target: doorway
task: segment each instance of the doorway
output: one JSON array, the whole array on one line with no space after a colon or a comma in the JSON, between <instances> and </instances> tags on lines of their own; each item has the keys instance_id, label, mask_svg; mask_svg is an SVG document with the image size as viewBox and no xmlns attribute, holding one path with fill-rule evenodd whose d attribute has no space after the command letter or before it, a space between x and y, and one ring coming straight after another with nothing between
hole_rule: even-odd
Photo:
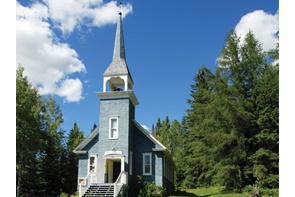
<instances>
[{"instance_id":1,"label":"doorway","mask_svg":"<svg viewBox=\"0 0 295 197\"><path fill-rule=\"evenodd\" d=\"M121 172L121 159L119 158L117 159L106 159L106 163L105 176L105 183L112 183L116 182L117 179Z\"/></svg>"}]
</instances>

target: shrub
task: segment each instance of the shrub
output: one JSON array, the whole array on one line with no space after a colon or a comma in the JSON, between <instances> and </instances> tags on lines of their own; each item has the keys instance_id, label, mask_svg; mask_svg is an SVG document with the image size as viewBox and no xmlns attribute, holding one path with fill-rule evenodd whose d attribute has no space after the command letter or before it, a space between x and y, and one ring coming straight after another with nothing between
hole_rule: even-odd
<instances>
[{"instance_id":1,"label":"shrub","mask_svg":"<svg viewBox=\"0 0 295 197\"><path fill-rule=\"evenodd\" d=\"M261 189L260 192L261 190L261 194L266 196L273 197L278 197L279 195L279 189Z\"/></svg>"},{"instance_id":2,"label":"shrub","mask_svg":"<svg viewBox=\"0 0 295 197\"><path fill-rule=\"evenodd\" d=\"M143 185L144 186L140 189L139 194L138 196L141 197L160 197L164 196L165 190L165 188L156 185L155 182L149 183L151 182L144 182Z\"/></svg>"}]
</instances>

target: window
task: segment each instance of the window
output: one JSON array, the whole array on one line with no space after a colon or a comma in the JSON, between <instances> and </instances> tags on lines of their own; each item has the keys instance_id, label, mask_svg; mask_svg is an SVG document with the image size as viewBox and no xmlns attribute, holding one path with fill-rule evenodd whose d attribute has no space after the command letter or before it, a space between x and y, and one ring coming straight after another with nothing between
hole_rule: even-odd
<instances>
[{"instance_id":1,"label":"window","mask_svg":"<svg viewBox=\"0 0 295 197\"><path fill-rule=\"evenodd\" d=\"M89 157L89 172L95 172L95 162L96 164L95 158L97 158L93 155Z\"/></svg>"},{"instance_id":2,"label":"window","mask_svg":"<svg viewBox=\"0 0 295 197\"><path fill-rule=\"evenodd\" d=\"M151 175L152 173L152 154L150 153L143 153L143 175Z\"/></svg>"},{"instance_id":3,"label":"window","mask_svg":"<svg viewBox=\"0 0 295 197\"><path fill-rule=\"evenodd\" d=\"M109 120L109 139L118 139L118 117L111 117Z\"/></svg>"}]
</instances>

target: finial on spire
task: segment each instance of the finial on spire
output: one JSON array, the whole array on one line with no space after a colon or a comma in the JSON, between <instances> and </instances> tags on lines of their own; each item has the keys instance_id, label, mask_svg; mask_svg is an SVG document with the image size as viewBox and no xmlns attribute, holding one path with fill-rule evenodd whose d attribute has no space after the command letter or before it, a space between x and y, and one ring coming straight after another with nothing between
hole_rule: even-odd
<instances>
[{"instance_id":1,"label":"finial on spire","mask_svg":"<svg viewBox=\"0 0 295 197\"><path fill-rule=\"evenodd\" d=\"M118 14L121 16L122 14L122 2L120 2Z\"/></svg>"}]
</instances>

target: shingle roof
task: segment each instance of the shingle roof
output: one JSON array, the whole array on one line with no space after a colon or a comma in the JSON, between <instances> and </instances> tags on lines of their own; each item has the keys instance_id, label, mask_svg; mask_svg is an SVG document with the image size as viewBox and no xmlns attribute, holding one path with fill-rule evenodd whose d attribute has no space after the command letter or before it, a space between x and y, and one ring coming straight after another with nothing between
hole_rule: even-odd
<instances>
[{"instance_id":1,"label":"shingle roof","mask_svg":"<svg viewBox=\"0 0 295 197\"><path fill-rule=\"evenodd\" d=\"M132 78L130 72L126 63L125 50L124 38L123 33L122 19L120 13L119 16L118 23L117 25L115 41L113 55L113 59L111 63L104 73L103 76L122 75L129 75L131 80L132 80Z\"/></svg>"},{"instance_id":2,"label":"shingle roof","mask_svg":"<svg viewBox=\"0 0 295 197\"><path fill-rule=\"evenodd\" d=\"M82 149L95 137L99 134L99 129L98 127L93 131L78 145L73 151L73 153L82 154L88 153L87 152L87 151Z\"/></svg>"}]
</instances>

